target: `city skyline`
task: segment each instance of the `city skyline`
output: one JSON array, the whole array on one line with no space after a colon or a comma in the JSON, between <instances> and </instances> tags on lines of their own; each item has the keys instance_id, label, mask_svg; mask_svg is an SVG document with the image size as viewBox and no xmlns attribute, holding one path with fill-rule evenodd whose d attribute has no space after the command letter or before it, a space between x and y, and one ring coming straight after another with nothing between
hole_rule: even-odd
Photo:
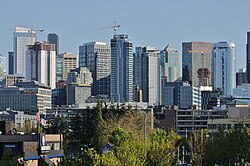
<instances>
[{"instance_id":1,"label":"city skyline","mask_svg":"<svg viewBox=\"0 0 250 166\"><path fill-rule=\"evenodd\" d=\"M12 51L12 35L13 31L8 30L9 28L13 29L17 26L21 26L29 28L35 23L37 28L46 30L38 35L38 41L46 41L46 36L50 33L56 33L60 38L60 53L67 52L78 53L78 46L84 43L94 41L103 41L109 43L113 33L113 29L101 29L104 27L111 26L116 18L117 24L121 24L121 28L117 29L117 33L124 33L129 35L131 40L135 46L146 45L154 46L158 49L164 48L167 43L172 43L175 48L181 53L181 42L189 41L218 42L222 41L235 42L236 46L236 57L237 69L245 67L246 51L246 34L250 29L250 23L246 21L250 14L247 12L250 2L246 0L241 1L241 3L231 0L223 0L218 2L214 0L201 2L197 0L183 1L159 1L157 2L143 1L143 3L130 1L122 2L118 2L111 0L105 2L97 1L90 2L86 5L81 1L68 2L50 1L46 0L41 4L37 5L36 2L27 3L7 1L1 3L0 10L1 21L0 24L0 45L0 53L7 57L8 51ZM129 11L120 12L119 6L123 6L124 9L129 9ZM244 60L244 66L240 65L239 59ZM65 12L65 9L72 9L74 12ZM13 8L13 12L9 12L9 8ZM92 11L91 16L86 15Z\"/></svg>"}]
</instances>

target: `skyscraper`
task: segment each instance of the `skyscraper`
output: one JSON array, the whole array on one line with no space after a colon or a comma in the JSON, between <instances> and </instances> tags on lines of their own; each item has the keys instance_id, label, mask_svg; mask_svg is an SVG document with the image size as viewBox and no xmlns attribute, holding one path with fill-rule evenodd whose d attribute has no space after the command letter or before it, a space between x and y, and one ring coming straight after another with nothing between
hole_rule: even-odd
<instances>
[{"instance_id":1,"label":"skyscraper","mask_svg":"<svg viewBox=\"0 0 250 166\"><path fill-rule=\"evenodd\" d=\"M6 76L6 57L1 54L0 55L0 81L2 81Z\"/></svg>"},{"instance_id":2,"label":"skyscraper","mask_svg":"<svg viewBox=\"0 0 250 166\"><path fill-rule=\"evenodd\" d=\"M8 52L8 61L7 59L8 67L8 72L6 73L10 74L14 74L14 52Z\"/></svg>"},{"instance_id":3,"label":"skyscraper","mask_svg":"<svg viewBox=\"0 0 250 166\"><path fill-rule=\"evenodd\" d=\"M49 33L47 39L48 43L53 44L55 44L55 47L56 55L60 54L59 53L59 36L57 34L53 33Z\"/></svg>"},{"instance_id":4,"label":"skyscraper","mask_svg":"<svg viewBox=\"0 0 250 166\"><path fill-rule=\"evenodd\" d=\"M25 55L27 50L27 46L29 45L33 45L36 40L36 33L30 29L26 28L16 27L16 30L13 35L13 48L14 56L13 61L14 59L14 74L19 74L24 76L25 78L25 72L26 60Z\"/></svg>"},{"instance_id":5,"label":"skyscraper","mask_svg":"<svg viewBox=\"0 0 250 166\"><path fill-rule=\"evenodd\" d=\"M167 82L173 82L179 78L180 76L180 59L178 51L172 47L173 46L169 43L160 53L161 61L162 75L163 76L165 77Z\"/></svg>"},{"instance_id":6,"label":"skyscraper","mask_svg":"<svg viewBox=\"0 0 250 166\"><path fill-rule=\"evenodd\" d=\"M67 80L67 76L68 72L70 72L71 69L76 69L78 66L78 56L77 54L73 54L69 52L64 52L66 53L59 54L56 58L56 78L57 78L56 80L57 82L62 80L66 81Z\"/></svg>"},{"instance_id":7,"label":"skyscraper","mask_svg":"<svg viewBox=\"0 0 250 166\"><path fill-rule=\"evenodd\" d=\"M133 46L132 42L129 41L128 36L129 35L121 34L117 34L119 35L114 35L112 39L111 40L111 69L110 90L110 98L116 102L126 102L133 101Z\"/></svg>"},{"instance_id":8,"label":"skyscraper","mask_svg":"<svg viewBox=\"0 0 250 166\"><path fill-rule=\"evenodd\" d=\"M236 86L241 85L247 83L247 74L245 69L239 69L239 70L236 74Z\"/></svg>"},{"instance_id":9,"label":"skyscraper","mask_svg":"<svg viewBox=\"0 0 250 166\"><path fill-rule=\"evenodd\" d=\"M160 60L160 56L157 51L155 47L146 46L148 47L146 47L142 46L140 47L136 47L136 51L134 55L134 83L135 87L139 87L140 90L142 90L142 101L147 102L150 104L160 104L160 77L160 66L159 64Z\"/></svg>"},{"instance_id":10,"label":"skyscraper","mask_svg":"<svg viewBox=\"0 0 250 166\"><path fill-rule=\"evenodd\" d=\"M213 57L212 62L212 68L213 74L212 72L213 79L213 83L214 89L218 89L223 90L224 94L229 96L233 94L233 90L236 86L235 73L236 75L235 58L235 44L233 43L224 42L214 43Z\"/></svg>"},{"instance_id":11,"label":"skyscraper","mask_svg":"<svg viewBox=\"0 0 250 166\"><path fill-rule=\"evenodd\" d=\"M213 47L212 43L202 42L185 42L183 43L182 44L182 77L183 81L188 81L191 85L195 86L199 86L199 85L203 86L207 86L211 85L211 67L212 53Z\"/></svg>"},{"instance_id":12,"label":"skyscraper","mask_svg":"<svg viewBox=\"0 0 250 166\"><path fill-rule=\"evenodd\" d=\"M247 32L247 37L246 52L246 66L247 80L249 84L250 82L250 32Z\"/></svg>"},{"instance_id":13,"label":"skyscraper","mask_svg":"<svg viewBox=\"0 0 250 166\"><path fill-rule=\"evenodd\" d=\"M57 88L56 87L56 62L55 45L44 42L37 42L33 45L29 45L27 50L26 53L26 81L33 81L35 80L46 85L51 87L53 89Z\"/></svg>"},{"instance_id":14,"label":"skyscraper","mask_svg":"<svg viewBox=\"0 0 250 166\"><path fill-rule=\"evenodd\" d=\"M93 82L93 80L91 72L85 67L81 67L74 70L72 70L68 73L67 82L67 104L69 105L76 104L85 103L87 99L91 96L91 85Z\"/></svg>"},{"instance_id":15,"label":"skyscraper","mask_svg":"<svg viewBox=\"0 0 250 166\"><path fill-rule=\"evenodd\" d=\"M92 74L93 80L92 93L94 96L99 95L105 95L110 96L110 67L111 63L110 46L109 46L104 42L89 42L91 43L86 43L81 46L79 46L79 67L87 67L90 71Z\"/></svg>"}]
</instances>

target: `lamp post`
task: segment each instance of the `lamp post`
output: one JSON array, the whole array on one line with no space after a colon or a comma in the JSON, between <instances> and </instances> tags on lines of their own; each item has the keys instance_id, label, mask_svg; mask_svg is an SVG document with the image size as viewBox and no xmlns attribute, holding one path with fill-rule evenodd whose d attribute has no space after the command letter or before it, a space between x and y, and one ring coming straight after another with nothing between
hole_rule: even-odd
<instances>
[{"instance_id":1,"label":"lamp post","mask_svg":"<svg viewBox=\"0 0 250 166\"><path fill-rule=\"evenodd\" d=\"M146 143L146 139L147 125L146 127L147 121L146 123L147 117L146 110L144 110L144 149L145 161L147 157L147 152L146 147L147 149Z\"/></svg>"},{"instance_id":2,"label":"lamp post","mask_svg":"<svg viewBox=\"0 0 250 166\"><path fill-rule=\"evenodd\" d=\"M185 146L182 146L183 153L182 156L182 164L186 163L185 162Z\"/></svg>"}]
</instances>

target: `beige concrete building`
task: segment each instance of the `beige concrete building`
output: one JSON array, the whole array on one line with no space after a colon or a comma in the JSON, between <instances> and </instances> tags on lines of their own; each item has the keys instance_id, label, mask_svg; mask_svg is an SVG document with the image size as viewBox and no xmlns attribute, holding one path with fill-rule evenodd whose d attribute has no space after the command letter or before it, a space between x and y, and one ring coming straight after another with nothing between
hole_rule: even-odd
<instances>
[{"instance_id":1,"label":"beige concrete building","mask_svg":"<svg viewBox=\"0 0 250 166\"><path fill-rule=\"evenodd\" d=\"M66 53L59 54L56 61L57 61L57 67L56 71L57 77L57 82L61 80L67 80L67 75L69 71L70 73L70 70L75 69L78 67L78 56L77 54L73 54L69 52L64 52Z\"/></svg>"}]
</instances>

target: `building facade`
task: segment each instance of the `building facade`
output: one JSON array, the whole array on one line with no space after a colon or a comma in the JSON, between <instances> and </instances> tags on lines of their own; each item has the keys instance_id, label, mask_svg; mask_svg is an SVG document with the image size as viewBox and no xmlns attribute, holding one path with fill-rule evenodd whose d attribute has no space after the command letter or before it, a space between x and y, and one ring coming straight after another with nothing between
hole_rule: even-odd
<instances>
[{"instance_id":1,"label":"building facade","mask_svg":"<svg viewBox=\"0 0 250 166\"><path fill-rule=\"evenodd\" d=\"M36 40L36 33L30 29L27 28L17 27L14 33L13 34L13 50L14 54L13 61L14 67L13 67L15 75L16 74L20 74L24 76L25 78L26 70L26 58L27 45L33 45Z\"/></svg>"},{"instance_id":2,"label":"building facade","mask_svg":"<svg viewBox=\"0 0 250 166\"><path fill-rule=\"evenodd\" d=\"M236 86L236 82L235 78L236 73L235 58L235 44L233 43L224 42L214 43L213 57L212 60L212 68L213 74L212 72L213 80L213 86L216 91L216 89L220 89L225 93L223 94L229 96L233 94L233 90Z\"/></svg>"},{"instance_id":3,"label":"building facade","mask_svg":"<svg viewBox=\"0 0 250 166\"><path fill-rule=\"evenodd\" d=\"M128 37L129 36L124 34L120 34L118 35L114 35L112 39L111 40L111 69L110 90L110 95L111 101L120 102L126 102L133 101L133 46L132 42L129 41Z\"/></svg>"},{"instance_id":4,"label":"building facade","mask_svg":"<svg viewBox=\"0 0 250 166\"><path fill-rule=\"evenodd\" d=\"M190 133L193 132L200 132L208 128L208 121L209 119L213 119L226 118L227 116L227 112L228 111L219 109L213 110L197 110L190 109L186 110L177 110L176 113L176 130L179 135L187 138Z\"/></svg>"},{"instance_id":5,"label":"building facade","mask_svg":"<svg viewBox=\"0 0 250 166\"><path fill-rule=\"evenodd\" d=\"M8 60L7 61L8 65L8 69L7 74L14 74L14 52L8 52Z\"/></svg>"},{"instance_id":6,"label":"building facade","mask_svg":"<svg viewBox=\"0 0 250 166\"><path fill-rule=\"evenodd\" d=\"M1 54L0 55L0 81L4 81L2 80L5 79L7 73L6 71L7 65L6 67L7 60L6 62L6 57Z\"/></svg>"},{"instance_id":7,"label":"building facade","mask_svg":"<svg viewBox=\"0 0 250 166\"><path fill-rule=\"evenodd\" d=\"M136 47L136 52L134 56L134 84L135 86L139 86L139 89L142 90L142 101L144 102L148 102L150 105L155 104L157 105L160 104L160 90L161 86L160 81L160 64L159 66L160 59L159 55L155 47L148 46L146 47L142 46L140 47Z\"/></svg>"},{"instance_id":8,"label":"building facade","mask_svg":"<svg viewBox=\"0 0 250 166\"><path fill-rule=\"evenodd\" d=\"M179 78L180 76L180 61L179 52L169 43L160 53L161 61L160 65L162 72L162 74L160 75L164 76L165 80L167 80L167 82L173 82Z\"/></svg>"},{"instance_id":9,"label":"building facade","mask_svg":"<svg viewBox=\"0 0 250 166\"><path fill-rule=\"evenodd\" d=\"M211 85L211 69L212 55L213 47L212 43L202 42L186 42L182 43L182 77L183 81L188 81L191 85L196 86L207 86Z\"/></svg>"},{"instance_id":10,"label":"building facade","mask_svg":"<svg viewBox=\"0 0 250 166\"><path fill-rule=\"evenodd\" d=\"M111 59L110 46L109 46L104 42L89 42L91 43L86 43L81 46L79 46L79 67L87 67L90 71L92 73L93 81L92 91L92 95L96 96L99 95L105 95L110 96L110 77Z\"/></svg>"},{"instance_id":11,"label":"building facade","mask_svg":"<svg viewBox=\"0 0 250 166\"><path fill-rule=\"evenodd\" d=\"M56 58L55 45L44 42L36 42L35 45L30 45L28 46L28 50L26 52L26 81L37 81L41 83L51 87L53 89L57 88L56 87Z\"/></svg>"},{"instance_id":12,"label":"building facade","mask_svg":"<svg viewBox=\"0 0 250 166\"><path fill-rule=\"evenodd\" d=\"M4 86L6 86L7 87L16 85L20 82L24 82L25 81L25 77L24 79L23 75L7 75L3 82L4 82Z\"/></svg>"},{"instance_id":13,"label":"building facade","mask_svg":"<svg viewBox=\"0 0 250 166\"><path fill-rule=\"evenodd\" d=\"M192 86L181 86L180 89L180 101L179 108L182 109L188 109L201 110L201 93L200 88Z\"/></svg>"},{"instance_id":14,"label":"building facade","mask_svg":"<svg viewBox=\"0 0 250 166\"><path fill-rule=\"evenodd\" d=\"M19 83L18 87L10 87L0 88L0 107L3 111L4 110L8 108L15 110L23 111L30 114L36 114L37 110L43 112L47 110L45 109L51 109L51 96L52 96L50 87L40 84L37 82L21 82L23 83Z\"/></svg>"},{"instance_id":15,"label":"building facade","mask_svg":"<svg viewBox=\"0 0 250 166\"><path fill-rule=\"evenodd\" d=\"M246 52L246 66L247 80L249 84L250 82L250 32L247 32L247 37Z\"/></svg>"},{"instance_id":16,"label":"building facade","mask_svg":"<svg viewBox=\"0 0 250 166\"><path fill-rule=\"evenodd\" d=\"M56 60L56 82L61 81L66 81L67 79L67 75L70 70L78 68L78 56L77 54L73 54L69 52L67 52L57 55Z\"/></svg>"},{"instance_id":17,"label":"building facade","mask_svg":"<svg viewBox=\"0 0 250 166\"><path fill-rule=\"evenodd\" d=\"M240 70L236 73L236 86L241 85L247 83L247 75L246 70L242 69L238 69Z\"/></svg>"},{"instance_id":18,"label":"building facade","mask_svg":"<svg viewBox=\"0 0 250 166\"><path fill-rule=\"evenodd\" d=\"M91 85L93 82L92 74L86 67L82 67L75 70L71 70L68 74L67 85L67 105L78 105L81 103L85 103L87 99L91 96Z\"/></svg>"},{"instance_id":19,"label":"building facade","mask_svg":"<svg viewBox=\"0 0 250 166\"><path fill-rule=\"evenodd\" d=\"M49 35L48 33L47 39L48 43L56 45L55 46L56 55L60 54L59 53L59 36L58 35L54 33L50 33Z\"/></svg>"},{"instance_id":20,"label":"building facade","mask_svg":"<svg viewBox=\"0 0 250 166\"><path fill-rule=\"evenodd\" d=\"M163 83L161 93L161 104L163 105L176 106L180 106L180 87L185 86L189 86L191 85L187 82L179 81L177 80L173 82L167 82L166 79Z\"/></svg>"}]
</instances>

